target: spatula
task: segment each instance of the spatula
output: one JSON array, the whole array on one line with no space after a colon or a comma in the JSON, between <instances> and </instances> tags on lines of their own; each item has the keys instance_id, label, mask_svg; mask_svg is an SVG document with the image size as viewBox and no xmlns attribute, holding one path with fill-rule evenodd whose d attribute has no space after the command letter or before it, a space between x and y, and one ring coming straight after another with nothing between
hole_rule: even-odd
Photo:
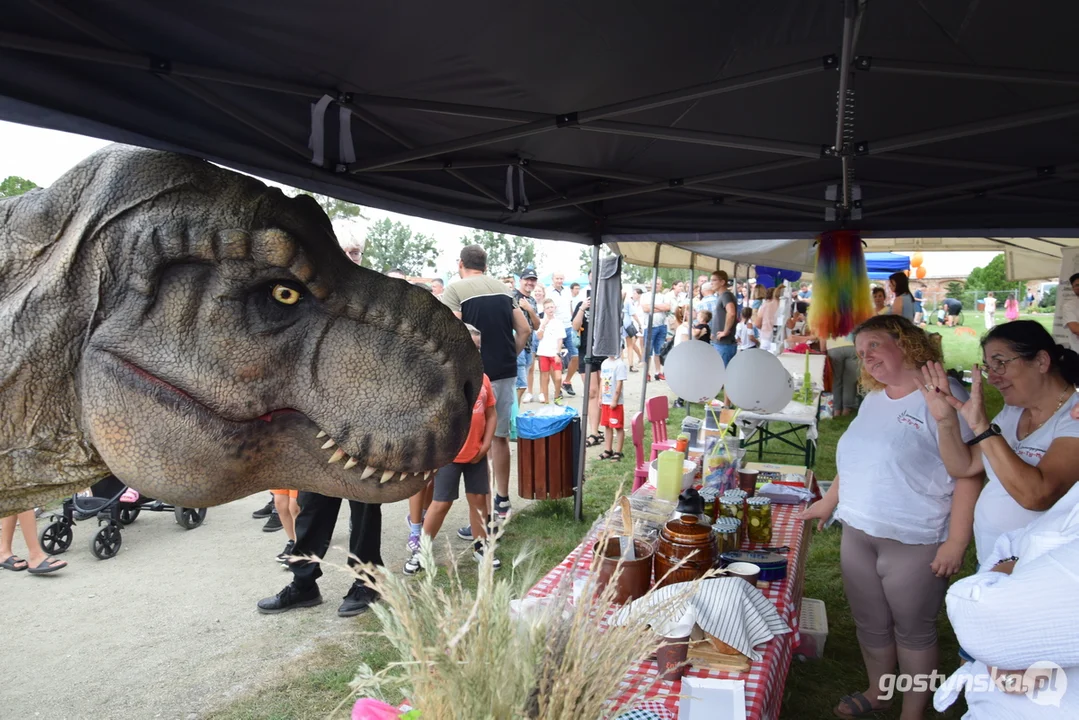
<instances>
[{"instance_id":1,"label":"spatula","mask_svg":"<svg viewBox=\"0 0 1079 720\"><path fill-rule=\"evenodd\" d=\"M622 515L623 533L619 538L620 542L621 558L624 560L635 560L635 551L633 539L633 530L631 506L627 497L623 496L620 499L620 503Z\"/></svg>"}]
</instances>

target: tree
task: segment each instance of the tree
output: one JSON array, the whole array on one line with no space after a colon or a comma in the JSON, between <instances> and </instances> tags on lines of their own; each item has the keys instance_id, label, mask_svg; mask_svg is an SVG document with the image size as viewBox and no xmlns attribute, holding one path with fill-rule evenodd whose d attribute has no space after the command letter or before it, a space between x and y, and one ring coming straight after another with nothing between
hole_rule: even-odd
<instances>
[{"instance_id":1,"label":"tree","mask_svg":"<svg viewBox=\"0 0 1079 720\"><path fill-rule=\"evenodd\" d=\"M1003 254L997 254L984 268L978 267L974 268L969 274L966 285L968 290L992 291L1013 291L1017 290L1025 292L1025 282L1008 281L1005 263L1005 258Z\"/></svg>"},{"instance_id":2,"label":"tree","mask_svg":"<svg viewBox=\"0 0 1079 720\"><path fill-rule=\"evenodd\" d=\"M496 277L504 277L519 274L523 268L535 265L535 244L533 239L516 236L507 236L502 233L496 233L489 231L473 230L470 235L461 236L462 247L473 244L479 245L484 248L487 254L487 272Z\"/></svg>"},{"instance_id":3,"label":"tree","mask_svg":"<svg viewBox=\"0 0 1079 720\"><path fill-rule=\"evenodd\" d=\"M652 281L652 268L622 262L622 284L643 287L646 292L650 292ZM689 269L669 268L659 268L658 275L668 290L675 283L680 281L690 283L692 280Z\"/></svg>"},{"instance_id":4,"label":"tree","mask_svg":"<svg viewBox=\"0 0 1079 720\"><path fill-rule=\"evenodd\" d=\"M9 176L0 182L0 198L11 197L23 194L39 186L29 180L16 176Z\"/></svg>"},{"instance_id":5,"label":"tree","mask_svg":"<svg viewBox=\"0 0 1079 720\"><path fill-rule=\"evenodd\" d=\"M964 292L964 286L961 282L953 281L947 285L946 292L947 297L955 299L959 299Z\"/></svg>"},{"instance_id":6,"label":"tree","mask_svg":"<svg viewBox=\"0 0 1079 720\"><path fill-rule=\"evenodd\" d=\"M438 255L435 240L421 233L413 233L410 227L400 222L394 222L385 218L369 226L366 236L362 265L380 272L385 272L399 267L407 276L422 276L426 269L435 267L435 259Z\"/></svg>"}]
</instances>

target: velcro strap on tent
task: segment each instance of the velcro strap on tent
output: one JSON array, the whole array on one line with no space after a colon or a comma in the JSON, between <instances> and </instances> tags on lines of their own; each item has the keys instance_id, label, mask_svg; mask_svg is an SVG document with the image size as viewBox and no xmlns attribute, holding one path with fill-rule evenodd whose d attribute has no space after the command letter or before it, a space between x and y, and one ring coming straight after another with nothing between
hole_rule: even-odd
<instances>
[{"instance_id":1,"label":"velcro strap on tent","mask_svg":"<svg viewBox=\"0 0 1079 720\"><path fill-rule=\"evenodd\" d=\"M514 211L528 208L529 203L525 189L525 173L523 169L517 165L508 165L506 173L506 184L505 188L506 198L506 205L509 210ZM517 174L518 195L515 199L514 190L514 178L515 170Z\"/></svg>"}]
</instances>

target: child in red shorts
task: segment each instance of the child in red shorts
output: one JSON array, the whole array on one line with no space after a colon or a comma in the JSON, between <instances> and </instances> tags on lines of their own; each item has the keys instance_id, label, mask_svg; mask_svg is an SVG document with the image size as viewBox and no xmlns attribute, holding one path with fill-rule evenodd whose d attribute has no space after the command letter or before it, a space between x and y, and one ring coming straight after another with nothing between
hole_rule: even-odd
<instances>
[{"instance_id":1,"label":"child in red shorts","mask_svg":"<svg viewBox=\"0 0 1079 720\"><path fill-rule=\"evenodd\" d=\"M623 459L624 431L624 418L623 395L624 382L628 379L628 369L620 357L612 356L603 361L600 370L601 394L601 414L600 425L612 431L605 433L605 450L600 454L599 459L606 460L619 461Z\"/></svg>"}]
</instances>

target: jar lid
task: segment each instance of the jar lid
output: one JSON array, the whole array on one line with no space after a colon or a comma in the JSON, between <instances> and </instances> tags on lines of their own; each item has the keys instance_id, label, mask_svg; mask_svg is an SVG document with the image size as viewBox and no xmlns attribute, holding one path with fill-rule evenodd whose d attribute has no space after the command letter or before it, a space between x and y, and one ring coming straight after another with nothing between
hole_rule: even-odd
<instances>
[{"instance_id":1,"label":"jar lid","mask_svg":"<svg viewBox=\"0 0 1079 720\"><path fill-rule=\"evenodd\" d=\"M718 497L719 493L718 489L713 487L704 487L699 492L700 497L708 501L714 501Z\"/></svg>"},{"instance_id":2,"label":"jar lid","mask_svg":"<svg viewBox=\"0 0 1079 720\"><path fill-rule=\"evenodd\" d=\"M746 500L747 504L755 506L766 506L772 504L772 499L764 496L755 496Z\"/></svg>"},{"instance_id":3,"label":"jar lid","mask_svg":"<svg viewBox=\"0 0 1079 720\"><path fill-rule=\"evenodd\" d=\"M692 538L705 538L710 535L712 531L712 526L698 522L698 517L691 515L684 515L678 519L667 521L661 534L668 536L680 536Z\"/></svg>"},{"instance_id":4,"label":"jar lid","mask_svg":"<svg viewBox=\"0 0 1079 720\"><path fill-rule=\"evenodd\" d=\"M719 516L712 525L717 526L730 526L736 528L740 527L740 522L737 518L726 516Z\"/></svg>"},{"instance_id":5,"label":"jar lid","mask_svg":"<svg viewBox=\"0 0 1079 720\"><path fill-rule=\"evenodd\" d=\"M717 524L713 525L713 532L720 534L727 534L738 533L740 529L739 525L726 523L721 524Z\"/></svg>"},{"instance_id":6,"label":"jar lid","mask_svg":"<svg viewBox=\"0 0 1079 720\"><path fill-rule=\"evenodd\" d=\"M729 489L724 492L724 496L729 497L736 497L744 499L748 496L748 492L744 490L737 488L732 488L734 489Z\"/></svg>"},{"instance_id":7,"label":"jar lid","mask_svg":"<svg viewBox=\"0 0 1079 720\"><path fill-rule=\"evenodd\" d=\"M725 505L734 505L741 506L743 503L743 498L732 496L725 496L719 498L719 503Z\"/></svg>"}]
</instances>

